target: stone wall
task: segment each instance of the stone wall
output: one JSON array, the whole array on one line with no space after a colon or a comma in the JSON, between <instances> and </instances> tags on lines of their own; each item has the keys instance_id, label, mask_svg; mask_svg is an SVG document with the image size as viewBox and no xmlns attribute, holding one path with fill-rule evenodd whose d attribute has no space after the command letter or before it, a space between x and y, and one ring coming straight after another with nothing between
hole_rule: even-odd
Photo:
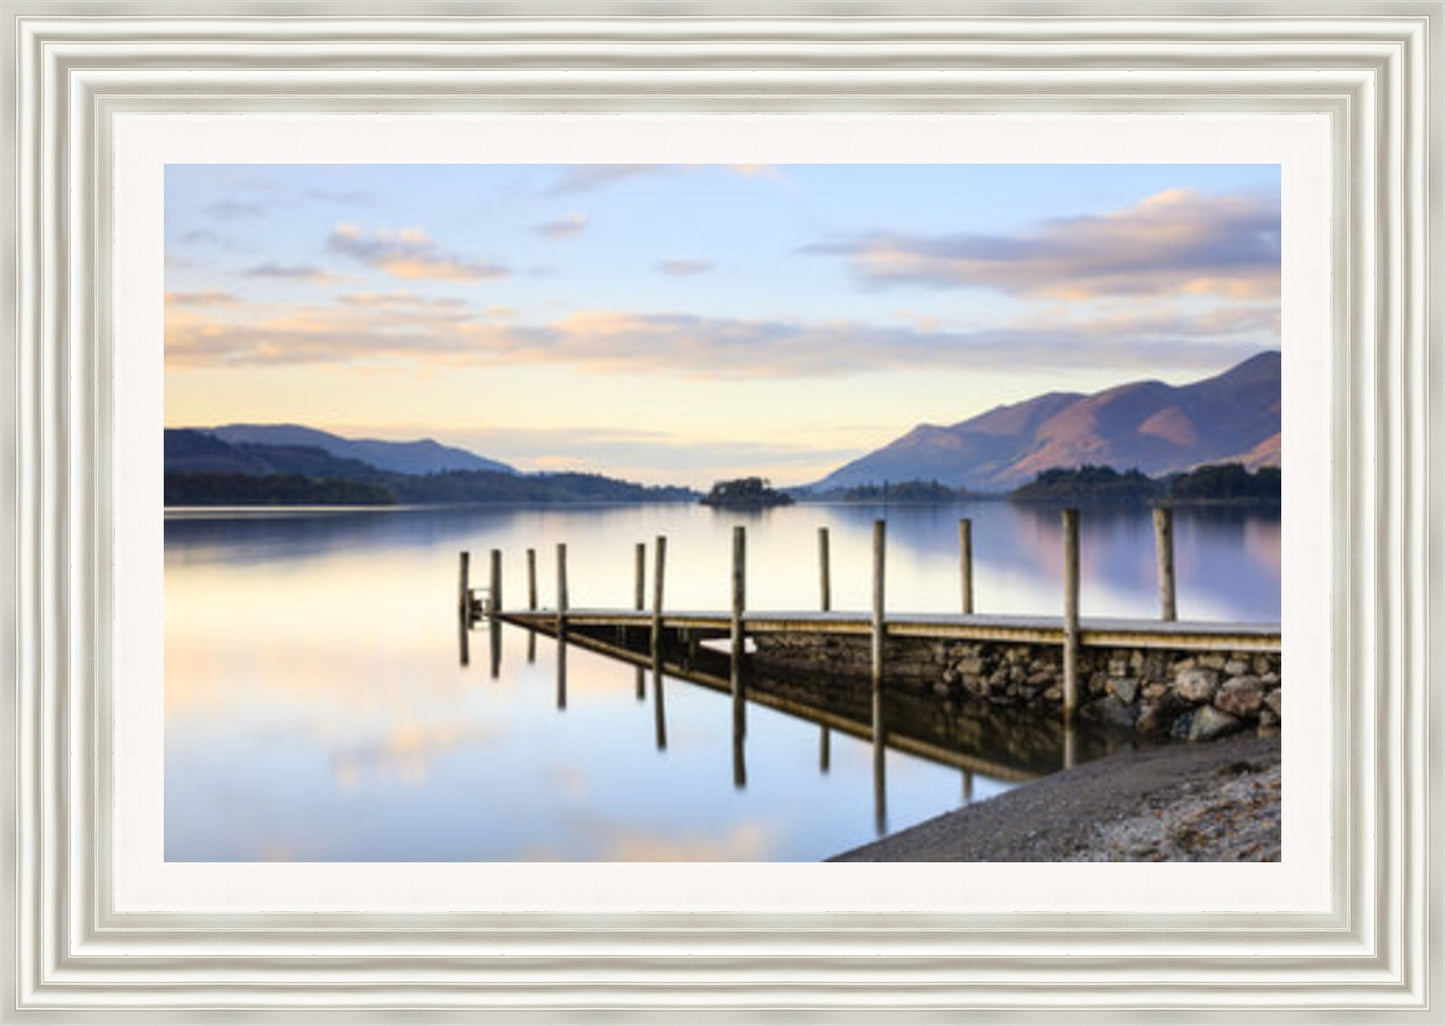
<instances>
[{"instance_id":1,"label":"stone wall","mask_svg":"<svg viewBox=\"0 0 1445 1026\"><path fill-rule=\"evenodd\" d=\"M1279 653L1181 651L1149 648L1082 648L1080 655L1080 718L1130 728L1145 737L1206 740L1247 729L1263 734L1278 732L1281 714L1281 663ZM1062 651L1059 645L980 641L947 641L892 637L886 642L885 687L928 692L945 699L985 701L996 706L1033 709L1042 714L1058 714L1062 705ZM811 671L868 675L871 655L869 638L853 635L761 635L755 637L757 660Z\"/></svg>"}]
</instances>

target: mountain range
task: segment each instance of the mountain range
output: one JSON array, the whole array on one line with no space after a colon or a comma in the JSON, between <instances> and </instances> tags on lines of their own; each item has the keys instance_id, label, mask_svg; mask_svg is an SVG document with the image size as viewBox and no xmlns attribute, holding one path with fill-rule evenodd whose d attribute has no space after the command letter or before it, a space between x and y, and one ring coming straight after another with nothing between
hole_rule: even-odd
<instances>
[{"instance_id":1,"label":"mountain range","mask_svg":"<svg viewBox=\"0 0 1445 1026\"><path fill-rule=\"evenodd\" d=\"M232 445L259 445L281 447L308 447L320 449L338 458L357 461L378 469L395 473L413 475L457 471L485 471L516 474L515 468L501 462L484 458L462 449L443 445L432 439L402 442L367 439L350 439L312 428L291 424L270 425L233 424L199 430Z\"/></svg>"},{"instance_id":2,"label":"mountain range","mask_svg":"<svg viewBox=\"0 0 1445 1026\"><path fill-rule=\"evenodd\" d=\"M1053 391L1019 403L1000 406L950 426L922 424L890 443L843 466L810 487L820 490L909 481L936 481L947 486L983 492L1009 490L1031 480L1042 470L1091 464L1136 469L1154 477L1214 462L1241 462L1251 469L1280 465L1281 361L1279 352L1267 350L1218 375L1178 387L1154 380L1131 382L1091 394Z\"/></svg>"}]
</instances>

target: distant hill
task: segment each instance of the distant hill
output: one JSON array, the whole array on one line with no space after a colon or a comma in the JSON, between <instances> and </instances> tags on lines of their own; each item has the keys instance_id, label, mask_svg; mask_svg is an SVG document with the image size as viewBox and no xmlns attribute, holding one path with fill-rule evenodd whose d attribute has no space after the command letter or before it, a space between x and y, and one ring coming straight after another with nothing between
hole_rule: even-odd
<instances>
[{"instance_id":1,"label":"distant hill","mask_svg":"<svg viewBox=\"0 0 1445 1026\"><path fill-rule=\"evenodd\" d=\"M514 474L516 469L502 462L481 457L462 449L443 445L431 439L403 442L368 439L349 439L320 430L292 424L272 425L233 424L219 427L200 429L225 442L236 444L257 444L275 446L306 446L318 448L336 457L360 461L378 469L395 473L415 475L452 471L484 471Z\"/></svg>"},{"instance_id":2,"label":"distant hill","mask_svg":"<svg viewBox=\"0 0 1445 1026\"><path fill-rule=\"evenodd\" d=\"M812 486L816 491L913 480L935 480L947 486L982 491L1006 491L1029 481L1048 469L1089 465L1135 468L1151 477L1233 459L1252 466L1278 465L1281 388L1280 353L1274 350L1254 356L1222 374L1181 387L1156 381L1137 381L1092 394L1048 393L1023 402L996 408L951 426L920 425L891 443L840 468Z\"/></svg>"},{"instance_id":3,"label":"distant hill","mask_svg":"<svg viewBox=\"0 0 1445 1026\"><path fill-rule=\"evenodd\" d=\"M164 433L165 461L165 500L167 505L428 504L494 502L542 504L594 502L682 502L695 500L697 493L687 488L643 485L594 474L569 473L524 475L511 470L449 470L430 473L397 473L354 459L338 457L314 445L228 442L200 429L166 429ZM306 438L321 433L300 429L304 434L277 433L271 437L286 439Z\"/></svg>"}]
</instances>

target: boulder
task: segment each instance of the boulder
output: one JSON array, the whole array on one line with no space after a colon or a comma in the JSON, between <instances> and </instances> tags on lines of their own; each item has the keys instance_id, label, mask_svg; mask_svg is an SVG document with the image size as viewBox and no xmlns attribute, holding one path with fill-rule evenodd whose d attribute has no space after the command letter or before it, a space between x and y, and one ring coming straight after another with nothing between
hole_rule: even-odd
<instances>
[{"instance_id":1,"label":"boulder","mask_svg":"<svg viewBox=\"0 0 1445 1026\"><path fill-rule=\"evenodd\" d=\"M1182 698L1188 701L1197 703L1208 702L1213 699L1218 687L1218 673L1212 669L1200 667L1182 670L1176 678L1175 691Z\"/></svg>"},{"instance_id":2,"label":"boulder","mask_svg":"<svg viewBox=\"0 0 1445 1026\"><path fill-rule=\"evenodd\" d=\"M1171 692L1161 696L1158 700L1145 703L1139 710L1139 714L1135 724L1136 731L1146 737L1160 737L1168 735L1180 713L1186 709L1187 705Z\"/></svg>"},{"instance_id":3,"label":"boulder","mask_svg":"<svg viewBox=\"0 0 1445 1026\"><path fill-rule=\"evenodd\" d=\"M1110 681L1109 690L1113 696L1117 696L1120 701L1126 704L1133 703L1139 692L1139 681L1135 678L1117 678Z\"/></svg>"},{"instance_id":4,"label":"boulder","mask_svg":"<svg viewBox=\"0 0 1445 1026\"><path fill-rule=\"evenodd\" d=\"M1265 690L1259 678L1251 675L1241 675L1229 679L1220 687L1213 700L1214 705L1219 709L1236 717L1251 718L1257 715L1264 698Z\"/></svg>"},{"instance_id":5,"label":"boulder","mask_svg":"<svg viewBox=\"0 0 1445 1026\"><path fill-rule=\"evenodd\" d=\"M1264 704L1278 717L1282 719L1282 691L1277 688L1265 696L1263 700Z\"/></svg>"},{"instance_id":6,"label":"boulder","mask_svg":"<svg viewBox=\"0 0 1445 1026\"><path fill-rule=\"evenodd\" d=\"M1236 731L1243 726L1242 720L1213 706L1202 706L1194 710L1190 720L1187 737L1191 741L1208 741Z\"/></svg>"},{"instance_id":7,"label":"boulder","mask_svg":"<svg viewBox=\"0 0 1445 1026\"><path fill-rule=\"evenodd\" d=\"M1243 660L1235 658L1226 662L1223 670L1226 675L1233 677L1241 676L1249 673L1250 667L1249 663Z\"/></svg>"},{"instance_id":8,"label":"boulder","mask_svg":"<svg viewBox=\"0 0 1445 1026\"><path fill-rule=\"evenodd\" d=\"M1126 727L1133 727L1138 717L1138 711L1115 695L1109 695L1091 702L1084 706L1081 711L1086 718L1097 722Z\"/></svg>"}]
</instances>

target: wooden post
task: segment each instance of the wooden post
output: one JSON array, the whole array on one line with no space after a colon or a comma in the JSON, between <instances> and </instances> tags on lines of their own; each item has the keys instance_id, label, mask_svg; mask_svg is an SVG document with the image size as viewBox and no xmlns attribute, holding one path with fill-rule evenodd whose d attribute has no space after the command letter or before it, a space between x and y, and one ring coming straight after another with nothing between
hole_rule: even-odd
<instances>
[{"instance_id":1,"label":"wooden post","mask_svg":"<svg viewBox=\"0 0 1445 1026\"><path fill-rule=\"evenodd\" d=\"M645 575L646 547L645 543L637 543L635 547L635 574L634 609L641 612L645 607Z\"/></svg>"},{"instance_id":2,"label":"wooden post","mask_svg":"<svg viewBox=\"0 0 1445 1026\"><path fill-rule=\"evenodd\" d=\"M534 612L537 608L537 586L536 563L536 550L529 547L526 551L527 585L528 593L528 609Z\"/></svg>"},{"instance_id":3,"label":"wooden post","mask_svg":"<svg viewBox=\"0 0 1445 1026\"><path fill-rule=\"evenodd\" d=\"M494 614L502 610L502 580L501 551L493 548L490 552L489 583L490 613Z\"/></svg>"},{"instance_id":4,"label":"wooden post","mask_svg":"<svg viewBox=\"0 0 1445 1026\"><path fill-rule=\"evenodd\" d=\"M1066 724L1072 723L1077 712L1078 692L1079 605L1080 569L1079 536L1079 511L1075 508L1065 508L1062 513L1064 540L1063 673L1063 717Z\"/></svg>"},{"instance_id":5,"label":"wooden post","mask_svg":"<svg viewBox=\"0 0 1445 1026\"><path fill-rule=\"evenodd\" d=\"M469 664L469 640L470 628L466 617L463 615L459 617L459 650L460 666L466 668Z\"/></svg>"},{"instance_id":6,"label":"wooden post","mask_svg":"<svg viewBox=\"0 0 1445 1026\"><path fill-rule=\"evenodd\" d=\"M557 543L556 548L556 568L557 580L556 589L557 593L556 602L556 631L559 641L565 632L565 617L568 607L566 556L566 543Z\"/></svg>"},{"instance_id":7,"label":"wooden post","mask_svg":"<svg viewBox=\"0 0 1445 1026\"><path fill-rule=\"evenodd\" d=\"M963 518L958 523L960 554L961 592L962 613L971 615L974 611L971 530L971 519Z\"/></svg>"},{"instance_id":8,"label":"wooden post","mask_svg":"<svg viewBox=\"0 0 1445 1026\"><path fill-rule=\"evenodd\" d=\"M489 645L489 674L491 680L499 679L501 659L501 622L494 617L489 620L487 628Z\"/></svg>"},{"instance_id":9,"label":"wooden post","mask_svg":"<svg viewBox=\"0 0 1445 1026\"><path fill-rule=\"evenodd\" d=\"M886 523L882 520L875 520L873 527L873 564L871 677L874 690L878 690L882 687L884 660L884 588Z\"/></svg>"},{"instance_id":10,"label":"wooden post","mask_svg":"<svg viewBox=\"0 0 1445 1026\"><path fill-rule=\"evenodd\" d=\"M564 636L559 630L556 640L556 708L564 711L567 707L567 652L568 646Z\"/></svg>"},{"instance_id":11,"label":"wooden post","mask_svg":"<svg viewBox=\"0 0 1445 1026\"><path fill-rule=\"evenodd\" d=\"M469 581L469 571L470 555L469 551L461 551L459 558L459 615L465 619L471 619L471 597Z\"/></svg>"},{"instance_id":12,"label":"wooden post","mask_svg":"<svg viewBox=\"0 0 1445 1026\"><path fill-rule=\"evenodd\" d=\"M819 769L821 773L828 773L830 769L830 728L824 724L821 728L819 747Z\"/></svg>"},{"instance_id":13,"label":"wooden post","mask_svg":"<svg viewBox=\"0 0 1445 1026\"><path fill-rule=\"evenodd\" d=\"M829 529L825 526L819 526L818 531L818 555L819 561L820 607L825 613L831 609L830 559L829 546Z\"/></svg>"},{"instance_id":14,"label":"wooden post","mask_svg":"<svg viewBox=\"0 0 1445 1026\"><path fill-rule=\"evenodd\" d=\"M1161 619L1165 621L1177 620L1173 534L1173 509L1167 506L1156 506L1152 512L1155 531L1161 611Z\"/></svg>"},{"instance_id":15,"label":"wooden post","mask_svg":"<svg viewBox=\"0 0 1445 1026\"><path fill-rule=\"evenodd\" d=\"M652 653L660 652L663 608L666 551L667 537L659 535L655 538L653 597L653 605L650 641Z\"/></svg>"},{"instance_id":16,"label":"wooden post","mask_svg":"<svg viewBox=\"0 0 1445 1026\"><path fill-rule=\"evenodd\" d=\"M731 645L730 678L733 705L734 735L745 733L746 704L742 672L742 663L744 651L744 634L742 620L745 606L746 552L746 535L744 525L735 525L733 529L731 606Z\"/></svg>"}]
</instances>

